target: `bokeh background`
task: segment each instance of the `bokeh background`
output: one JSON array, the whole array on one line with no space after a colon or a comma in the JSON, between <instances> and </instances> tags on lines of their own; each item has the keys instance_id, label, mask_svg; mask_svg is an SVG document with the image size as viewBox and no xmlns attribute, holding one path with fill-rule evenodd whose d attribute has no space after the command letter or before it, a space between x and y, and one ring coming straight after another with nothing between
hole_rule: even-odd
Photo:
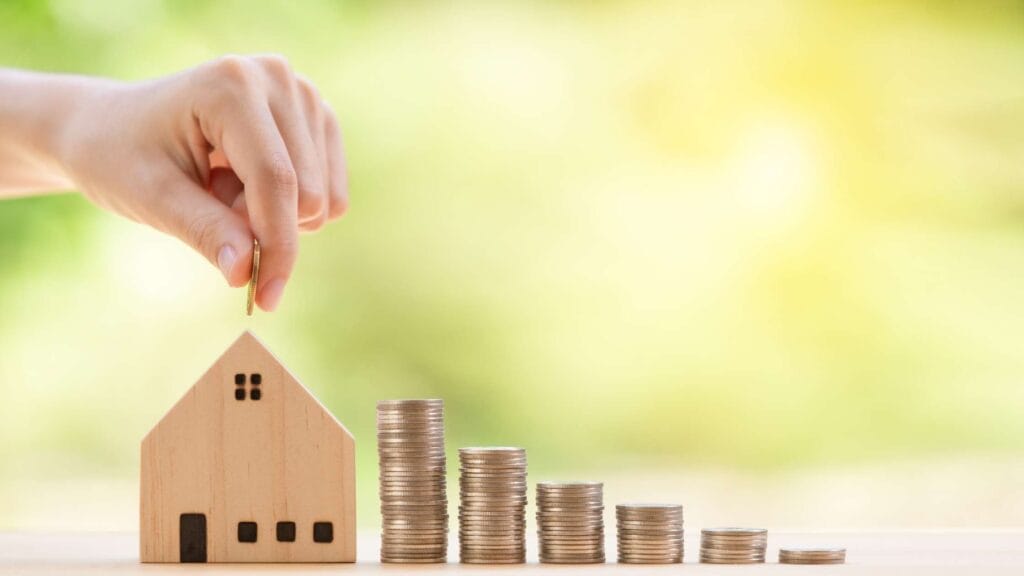
<instances>
[{"instance_id":1,"label":"bokeh background","mask_svg":"<svg viewBox=\"0 0 1024 576\"><path fill-rule=\"evenodd\" d=\"M858 2L813 0L532 2L435 2L10 0L0 3L0 65L138 79L164 75L225 53L280 52L317 84L341 116L351 172L352 211L341 222L303 240L297 272L278 314L242 315L244 291L226 288L216 271L177 241L100 211L76 194L4 201L0 212L0 529L136 529L138 446L145 432L244 329L252 329L358 437L359 524L377 524L374 401L387 397L442 397L447 401L449 447L506 443L528 447L532 478L603 478L609 502L661 499L684 503L689 526L733 523L802 528L1019 525L1024 514L1024 7L1021 2Z\"/></svg>"}]
</instances>

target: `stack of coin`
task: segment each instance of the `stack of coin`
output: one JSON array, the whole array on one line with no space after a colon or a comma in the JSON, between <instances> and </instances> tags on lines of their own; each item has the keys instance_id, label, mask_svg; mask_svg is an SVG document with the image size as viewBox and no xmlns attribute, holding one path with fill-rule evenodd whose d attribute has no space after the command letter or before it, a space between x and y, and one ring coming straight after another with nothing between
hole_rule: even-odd
<instances>
[{"instance_id":1,"label":"stack of coin","mask_svg":"<svg viewBox=\"0 0 1024 576\"><path fill-rule=\"evenodd\" d=\"M526 452L523 448L490 447L486 448L464 448L459 450L461 503L459 508L460 540L460 557L462 562L480 564L508 564L525 562L525 508L527 500L526 469Z\"/></svg>"},{"instance_id":2,"label":"stack of coin","mask_svg":"<svg viewBox=\"0 0 1024 576\"><path fill-rule=\"evenodd\" d=\"M779 563L792 564L845 564L846 548L780 548L779 553Z\"/></svg>"},{"instance_id":3,"label":"stack of coin","mask_svg":"<svg viewBox=\"0 0 1024 576\"><path fill-rule=\"evenodd\" d=\"M390 400L377 402L378 445L380 472L380 488L382 523L381 561L393 563L444 563L447 559L448 512L446 492L443 400L436 399L426 400Z\"/></svg>"},{"instance_id":4,"label":"stack of coin","mask_svg":"<svg viewBox=\"0 0 1024 576\"><path fill-rule=\"evenodd\" d=\"M767 543L767 531L763 529L751 528L730 528L701 529L701 554L700 561L704 563L723 564L741 564L764 563Z\"/></svg>"},{"instance_id":5,"label":"stack of coin","mask_svg":"<svg viewBox=\"0 0 1024 576\"><path fill-rule=\"evenodd\" d=\"M540 547L539 554L541 563L601 563L605 562L603 519L603 484L599 482L575 482L571 483L539 482L536 496L538 533Z\"/></svg>"},{"instance_id":6,"label":"stack of coin","mask_svg":"<svg viewBox=\"0 0 1024 576\"><path fill-rule=\"evenodd\" d=\"M618 562L623 563L647 564L678 563L683 562L683 510L681 505L663 504L625 504L616 506L618 549Z\"/></svg>"}]
</instances>

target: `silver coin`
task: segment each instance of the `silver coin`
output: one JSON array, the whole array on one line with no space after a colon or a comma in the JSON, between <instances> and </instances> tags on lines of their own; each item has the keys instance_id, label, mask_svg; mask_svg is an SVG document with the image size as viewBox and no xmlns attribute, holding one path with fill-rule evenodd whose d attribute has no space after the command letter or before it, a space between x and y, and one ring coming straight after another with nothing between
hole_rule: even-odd
<instances>
[{"instance_id":1,"label":"silver coin","mask_svg":"<svg viewBox=\"0 0 1024 576\"><path fill-rule=\"evenodd\" d=\"M604 534L571 534L563 536L556 536L552 534L542 534L540 537L541 544L553 544L551 545L563 544L599 542L604 542Z\"/></svg>"},{"instance_id":2,"label":"silver coin","mask_svg":"<svg viewBox=\"0 0 1024 576\"><path fill-rule=\"evenodd\" d=\"M717 528L705 528L701 529L701 534L716 537L741 537L745 536L749 537L764 536L767 534L767 530L758 528L723 527Z\"/></svg>"},{"instance_id":3,"label":"silver coin","mask_svg":"<svg viewBox=\"0 0 1024 576\"><path fill-rule=\"evenodd\" d=\"M412 532L430 533L435 530L448 530L448 519L437 519L436 521L410 522L401 520L385 519L384 523L384 531L394 531L398 530Z\"/></svg>"},{"instance_id":4,"label":"silver coin","mask_svg":"<svg viewBox=\"0 0 1024 576\"><path fill-rule=\"evenodd\" d=\"M547 490L574 490L595 489L599 490L603 488L603 482L597 481L574 481L570 482L556 481L539 481L537 484L538 489Z\"/></svg>"},{"instance_id":5,"label":"silver coin","mask_svg":"<svg viewBox=\"0 0 1024 576\"><path fill-rule=\"evenodd\" d=\"M669 537L674 537L681 538L684 534L684 529L674 529L668 530L645 528L626 528L618 527L617 533L621 535L645 537L656 537L660 536Z\"/></svg>"},{"instance_id":6,"label":"silver coin","mask_svg":"<svg viewBox=\"0 0 1024 576\"><path fill-rule=\"evenodd\" d=\"M382 533L382 540L386 542L397 542L413 540L420 541L418 540L438 541L442 542L447 540L448 531L442 530L437 530L435 531L406 531L402 532L390 531L386 531Z\"/></svg>"},{"instance_id":7,"label":"silver coin","mask_svg":"<svg viewBox=\"0 0 1024 576\"><path fill-rule=\"evenodd\" d=\"M711 551L701 548L700 554L704 556L719 558L732 558L763 557L764 553L748 552L733 552Z\"/></svg>"},{"instance_id":8,"label":"silver coin","mask_svg":"<svg viewBox=\"0 0 1024 576\"><path fill-rule=\"evenodd\" d=\"M473 455L494 455L517 454L525 454L525 449L520 447L494 446L490 447L465 447L459 449L460 454Z\"/></svg>"}]
</instances>

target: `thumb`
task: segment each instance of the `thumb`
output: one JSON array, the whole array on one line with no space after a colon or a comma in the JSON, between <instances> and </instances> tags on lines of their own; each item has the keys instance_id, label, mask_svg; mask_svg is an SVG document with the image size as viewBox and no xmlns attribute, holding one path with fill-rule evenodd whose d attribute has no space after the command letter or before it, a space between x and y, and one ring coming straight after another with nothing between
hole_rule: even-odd
<instances>
[{"instance_id":1,"label":"thumb","mask_svg":"<svg viewBox=\"0 0 1024 576\"><path fill-rule=\"evenodd\" d=\"M187 178L182 177L174 188L174 192L160 194L156 206L158 211L157 218L164 230L180 239L202 255L212 264L220 270L230 286L242 286L247 282L251 273L252 246L253 238L245 219Z\"/></svg>"}]
</instances>

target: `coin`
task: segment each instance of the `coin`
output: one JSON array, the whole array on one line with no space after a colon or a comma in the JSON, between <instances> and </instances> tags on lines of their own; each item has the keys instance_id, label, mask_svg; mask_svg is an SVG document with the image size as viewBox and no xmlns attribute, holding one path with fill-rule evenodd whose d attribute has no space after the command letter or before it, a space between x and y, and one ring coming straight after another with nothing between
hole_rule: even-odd
<instances>
[{"instance_id":1,"label":"coin","mask_svg":"<svg viewBox=\"0 0 1024 576\"><path fill-rule=\"evenodd\" d=\"M766 536L768 531L764 529L754 528L723 527L721 528L706 528L701 530L702 537L706 536L719 539L732 537L741 538L749 538Z\"/></svg>"},{"instance_id":2,"label":"coin","mask_svg":"<svg viewBox=\"0 0 1024 576\"><path fill-rule=\"evenodd\" d=\"M845 548L780 548L779 553L779 563L794 564L841 564L845 563L846 552Z\"/></svg>"},{"instance_id":3,"label":"coin","mask_svg":"<svg viewBox=\"0 0 1024 576\"><path fill-rule=\"evenodd\" d=\"M443 563L446 561L445 557L434 554L414 554L410 552L404 552L399 555L392 556L385 553L380 554L382 563L413 564L438 563Z\"/></svg>"},{"instance_id":4,"label":"coin","mask_svg":"<svg viewBox=\"0 0 1024 576\"><path fill-rule=\"evenodd\" d=\"M415 539L421 541L426 540L446 538L448 533L447 527L438 527L419 529L421 528L411 529L397 529L393 527L389 527L382 530L382 539L389 541L402 541L408 539Z\"/></svg>"},{"instance_id":5,"label":"coin","mask_svg":"<svg viewBox=\"0 0 1024 576\"><path fill-rule=\"evenodd\" d=\"M549 530L555 532L561 531L568 532L578 532L581 530L591 530L597 532L603 532L603 521L598 519L592 519L583 521L577 520L555 520L539 518L537 520L538 527L547 531Z\"/></svg>"},{"instance_id":6,"label":"coin","mask_svg":"<svg viewBox=\"0 0 1024 576\"><path fill-rule=\"evenodd\" d=\"M602 555L596 555L585 553L580 554L566 553L540 553L538 556L541 563L548 564L589 564L604 563L606 558Z\"/></svg>"},{"instance_id":7,"label":"coin","mask_svg":"<svg viewBox=\"0 0 1024 576\"><path fill-rule=\"evenodd\" d=\"M463 563L472 564L518 564L525 563L525 554L521 554L513 551L498 551L472 550L460 549L460 558Z\"/></svg>"},{"instance_id":8,"label":"coin","mask_svg":"<svg viewBox=\"0 0 1024 576\"><path fill-rule=\"evenodd\" d=\"M258 284L260 259L260 245L258 240L254 236L253 243L253 251L250 281L248 285L246 307L246 312L247 316L253 316L256 292Z\"/></svg>"}]
</instances>

